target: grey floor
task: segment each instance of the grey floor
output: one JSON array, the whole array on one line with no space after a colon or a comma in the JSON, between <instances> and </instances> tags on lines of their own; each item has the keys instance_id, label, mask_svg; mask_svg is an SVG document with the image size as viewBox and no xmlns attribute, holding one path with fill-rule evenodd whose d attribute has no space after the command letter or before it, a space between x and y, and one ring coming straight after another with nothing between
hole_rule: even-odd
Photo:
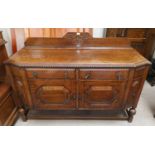
<instances>
[{"instance_id":1,"label":"grey floor","mask_svg":"<svg viewBox=\"0 0 155 155\"><path fill-rule=\"evenodd\" d=\"M155 118L153 118L153 113L155 113L155 86L153 87L151 87L146 81L138 104L137 110L137 114L136 114L132 123L128 123L127 121L116 121L98 120L29 120L26 122L24 122L20 119L17 121L15 125L18 126L90 126L106 126L104 125L113 126L151 126L155 125Z\"/></svg>"}]
</instances>

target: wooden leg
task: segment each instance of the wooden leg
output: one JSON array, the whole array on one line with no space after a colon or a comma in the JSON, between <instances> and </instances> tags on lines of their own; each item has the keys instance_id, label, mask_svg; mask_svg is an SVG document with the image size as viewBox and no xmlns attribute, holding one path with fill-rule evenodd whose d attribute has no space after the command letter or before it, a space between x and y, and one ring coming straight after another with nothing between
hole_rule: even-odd
<instances>
[{"instance_id":1,"label":"wooden leg","mask_svg":"<svg viewBox=\"0 0 155 155\"><path fill-rule=\"evenodd\" d=\"M132 122L133 118L133 117L136 113L136 110L134 108L130 108L128 111L128 113L129 117L128 122Z\"/></svg>"},{"instance_id":2,"label":"wooden leg","mask_svg":"<svg viewBox=\"0 0 155 155\"><path fill-rule=\"evenodd\" d=\"M24 122L27 121L27 111L26 111L22 108L20 108L19 111L20 114L22 119Z\"/></svg>"}]
</instances>

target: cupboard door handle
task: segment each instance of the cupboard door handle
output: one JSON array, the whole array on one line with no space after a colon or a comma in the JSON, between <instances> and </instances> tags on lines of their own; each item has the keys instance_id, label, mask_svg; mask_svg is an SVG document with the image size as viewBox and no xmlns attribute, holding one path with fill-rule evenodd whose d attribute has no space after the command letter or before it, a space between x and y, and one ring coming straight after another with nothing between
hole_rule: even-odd
<instances>
[{"instance_id":1,"label":"cupboard door handle","mask_svg":"<svg viewBox=\"0 0 155 155\"><path fill-rule=\"evenodd\" d=\"M33 77L37 78L38 77L38 73L34 72L32 72Z\"/></svg>"},{"instance_id":2,"label":"cupboard door handle","mask_svg":"<svg viewBox=\"0 0 155 155\"><path fill-rule=\"evenodd\" d=\"M89 79L91 76L91 74L89 73L84 76L85 79Z\"/></svg>"}]
</instances>

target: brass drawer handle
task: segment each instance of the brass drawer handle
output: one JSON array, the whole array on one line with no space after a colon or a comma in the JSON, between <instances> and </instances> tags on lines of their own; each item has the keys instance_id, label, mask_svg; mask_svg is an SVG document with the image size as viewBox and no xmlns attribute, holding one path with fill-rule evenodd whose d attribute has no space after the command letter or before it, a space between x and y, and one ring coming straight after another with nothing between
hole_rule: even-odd
<instances>
[{"instance_id":1,"label":"brass drawer handle","mask_svg":"<svg viewBox=\"0 0 155 155\"><path fill-rule=\"evenodd\" d=\"M38 73L34 72L32 72L33 77L37 78L38 77Z\"/></svg>"},{"instance_id":2,"label":"brass drawer handle","mask_svg":"<svg viewBox=\"0 0 155 155\"><path fill-rule=\"evenodd\" d=\"M84 77L84 79L90 79L91 78L91 74L89 73L87 73Z\"/></svg>"}]
</instances>

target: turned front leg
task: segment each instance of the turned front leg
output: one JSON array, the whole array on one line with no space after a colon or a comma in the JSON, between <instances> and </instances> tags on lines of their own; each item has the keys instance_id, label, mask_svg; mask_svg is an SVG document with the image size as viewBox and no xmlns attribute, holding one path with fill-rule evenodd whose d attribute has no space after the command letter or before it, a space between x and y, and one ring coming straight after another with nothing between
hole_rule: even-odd
<instances>
[{"instance_id":1,"label":"turned front leg","mask_svg":"<svg viewBox=\"0 0 155 155\"><path fill-rule=\"evenodd\" d=\"M128 122L132 122L133 120L134 115L136 114L136 111L133 107L128 110L129 119L128 117Z\"/></svg>"},{"instance_id":2,"label":"turned front leg","mask_svg":"<svg viewBox=\"0 0 155 155\"><path fill-rule=\"evenodd\" d=\"M23 109L24 108L20 108L19 111L21 117L24 122L27 121L27 115L28 111Z\"/></svg>"}]
</instances>

